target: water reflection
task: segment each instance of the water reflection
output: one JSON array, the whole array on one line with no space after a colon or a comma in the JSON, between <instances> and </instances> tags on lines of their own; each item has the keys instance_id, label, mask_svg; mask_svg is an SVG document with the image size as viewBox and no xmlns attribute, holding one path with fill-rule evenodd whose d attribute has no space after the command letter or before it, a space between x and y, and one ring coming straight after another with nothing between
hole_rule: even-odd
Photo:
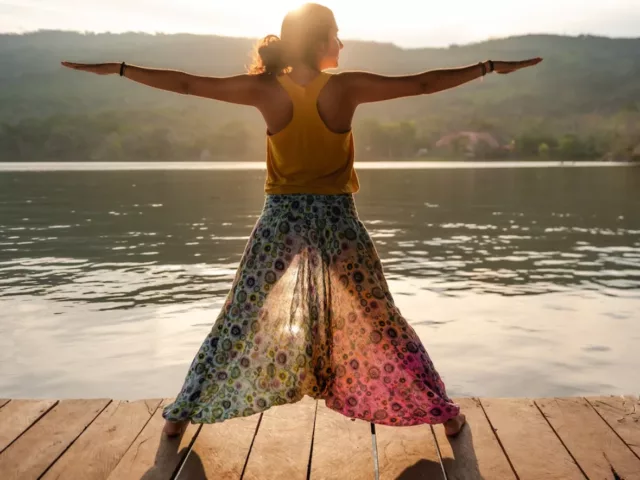
<instances>
[{"instance_id":1,"label":"water reflection","mask_svg":"<svg viewBox=\"0 0 640 480\"><path fill-rule=\"evenodd\" d=\"M517 394L513 386L536 393L623 389L632 379L623 375L640 357L621 343L640 338L640 327L634 325L640 305L640 171L634 168L608 168L361 170L362 191L356 196L359 213L375 241L398 304L423 338L440 369L452 376L454 392L480 394ZM109 396L130 397L134 391L145 397L173 395L198 344L214 320L262 204L263 170L239 171L92 171L5 172L0 175L0 394L8 396L75 392L79 397L88 384ZM126 381L152 365L157 371L143 380L138 391ZM43 371L42 364L54 348L67 351ZM90 364L96 363L91 375L80 373L79 362ZM528 372L529 381L516 382L517 372Z\"/></svg>"}]
</instances>

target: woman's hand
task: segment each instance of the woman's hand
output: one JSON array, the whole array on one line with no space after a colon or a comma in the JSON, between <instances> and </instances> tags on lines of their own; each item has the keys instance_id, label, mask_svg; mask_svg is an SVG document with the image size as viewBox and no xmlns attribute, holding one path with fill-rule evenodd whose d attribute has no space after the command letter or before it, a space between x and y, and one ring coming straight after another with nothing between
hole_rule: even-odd
<instances>
[{"instance_id":1,"label":"woman's hand","mask_svg":"<svg viewBox=\"0 0 640 480\"><path fill-rule=\"evenodd\" d=\"M542 58L536 56L536 58L520 61L493 61L494 68L494 72L500 74L507 74L524 68L529 67L536 65L542 61ZM487 67L487 71L489 74L488 67L489 69L488 62L484 62Z\"/></svg>"},{"instance_id":2,"label":"woman's hand","mask_svg":"<svg viewBox=\"0 0 640 480\"><path fill-rule=\"evenodd\" d=\"M76 63L62 61L61 64L66 67L71 69L93 73L100 75L116 74L119 73L120 68L120 64L116 63L88 64Z\"/></svg>"}]
</instances>

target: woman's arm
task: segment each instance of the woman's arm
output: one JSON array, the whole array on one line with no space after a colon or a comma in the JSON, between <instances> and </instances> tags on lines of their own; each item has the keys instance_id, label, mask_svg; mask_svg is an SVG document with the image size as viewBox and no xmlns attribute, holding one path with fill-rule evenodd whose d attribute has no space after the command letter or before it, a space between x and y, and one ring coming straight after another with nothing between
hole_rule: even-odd
<instances>
[{"instance_id":1,"label":"woman's arm","mask_svg":"<svg viewBox=\"0 0 640 480\"><path fill-rule=\"evenodd\" d=\"M483 72L481 64L476 64L457 68L430 70L419 74L399 76L387 76L364 72L347 72L340 74L344 83L346 95L352 102L356 106L360 104L388 100L403 97L434 93L453 88L459 86L482 76ZM497 61L493 62L495 73L507 74L526 67L535 65L540 62L541 57L529 60L513 62L507 62ZM488 73L489 71L489 62L483 62Z\"/></svg>"},{"instance_id":2,"label":"woman's arm","mask_svg":"<svg viewBox=\"0 0 640 480\"><path fill-rule=\"evenodd\" d=\"M156 88L187 95L193 95L243 105L255 105L260 96L262 83L257 76L244 74L228 77L214 77L195 75L176 70L150 68L126 64L124 71L124 76L129 79L142 84ZM120 73L120 63L84 64L66 62L62 62L63 66L74 69L104 75Z\"/></svg>"}]
</instances>

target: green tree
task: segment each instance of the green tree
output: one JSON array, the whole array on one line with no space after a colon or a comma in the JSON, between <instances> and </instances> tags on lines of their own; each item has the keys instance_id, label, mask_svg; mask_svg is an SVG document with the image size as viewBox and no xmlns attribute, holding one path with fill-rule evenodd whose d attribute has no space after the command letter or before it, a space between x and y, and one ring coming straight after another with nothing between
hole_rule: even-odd
<instances>
[{"instance_id":1,"label":"green tree","mask_svg":"<svg viewBox=\"0 0 640 480\"><path fill-rule=\"evenodd\" d=\"M581 160L586 156L587 148L584 142L575 134L567 134L560 137L558 148L558 153L561 158L565 160Z\"/></svg>"},{"instance_id":2,"label":"green tree","mask_svg":"<svg viewBox=\"0 0 640 480\"><path fill-rule=\"evenodd\" d=\"M550 149L547 143L541 143L538 148L538 155L541 157L546 159L549 158Z\"/></svg>"}]
</instances>

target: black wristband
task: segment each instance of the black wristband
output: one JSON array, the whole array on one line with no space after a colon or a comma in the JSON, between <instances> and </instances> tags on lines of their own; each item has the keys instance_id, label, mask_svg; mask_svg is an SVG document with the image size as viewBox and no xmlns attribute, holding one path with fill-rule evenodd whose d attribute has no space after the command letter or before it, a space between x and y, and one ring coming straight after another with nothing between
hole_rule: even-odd
<instances>
[{"instance_id":1,"label":"black wristband","mask_svg":"<svg viewBox=\"0 0 640 480\"><path fill-rule=\"evenodd\" d=\"M492 60L488 60L488 61L490 68L489 72L493 72L495 68L494 65L493 61Z\"/></svg>"},{"instance_id":2,"label":"black wristband","mask_svg":"<svg viewBox=\"0 0 640 480\"><path fill-rule=\"evenodd\" d=\"M482 76L485 76L487 72L486 71L486 65L485 67L484 62L479 62L479 63L482 68Z\"/></svg>"},{"instance_id":3,"label":"black wristband","mask_svg":"<svg viewBox=\"0 0 640 480\"><path fill-rule=\"evenodd\" d=\"M124 71L126 67L126 66L125 62L122 62L120 66L120 75L121 77L124 76Z\"/></svg>"}]
</instances>

